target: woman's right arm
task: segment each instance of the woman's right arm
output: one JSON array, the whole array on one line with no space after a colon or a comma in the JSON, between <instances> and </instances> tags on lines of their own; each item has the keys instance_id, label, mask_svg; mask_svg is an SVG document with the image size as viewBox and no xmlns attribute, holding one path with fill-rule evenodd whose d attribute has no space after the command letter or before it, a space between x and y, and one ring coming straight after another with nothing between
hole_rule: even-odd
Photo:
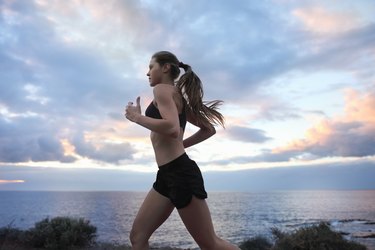
<instances>
[{"instance_id":1,"label":"woman's right arm","mask_svg":"<svg viewBox=\"0 0 375 250\"><path fill-rule=\"evenodd\" d=\"M187 121L192 124L200 128L199 129L196 133L195 133L189 137L183 140L184 149L185 148L187 148L199 143L209 138L214 135L216 131L213 125L209 124L203 124L199 123L195 116L192 114L188 112L187 115Z\"/></svg>"},{"instance_id":2,"label":"woman's right arm","mask_svg":"<svg viewBox=\"0 0 375 250\"><path fill-rule=\"evenodd\" d=\"M163 119L157 119L148 117L141 114L140 101L140 97L137 98L135 107L131 102L126 108L125 113L126 118L154 132L170 136L174 138L178 138L180 131L177 108L173 100L171 88L168 88L168 86L159 85L154 87L154 99L158 104L158 108L161 115Z\"/></svg>"}]
</instances>

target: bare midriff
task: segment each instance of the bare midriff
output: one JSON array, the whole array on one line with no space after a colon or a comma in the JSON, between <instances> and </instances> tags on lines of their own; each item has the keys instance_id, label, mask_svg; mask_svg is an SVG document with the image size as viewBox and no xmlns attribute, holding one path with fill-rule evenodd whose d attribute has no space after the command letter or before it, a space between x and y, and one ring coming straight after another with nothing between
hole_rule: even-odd
<instances>
[{"instance_id":1,"label":"bare midriff","mask_svg":"<svg viewBox=\"0 0 375 250\"><path fill-rule=\"evenodd\" d=\"M158 166L160 166L170 162L177 158L185 152L185 150L183 144L183 134L184 132L182 128L180 128L180 133L178 138L173 138L169 136L154 132L151 132L150 136L153 147L155 154L156 161Z\"/></svg>"}]
</instances>

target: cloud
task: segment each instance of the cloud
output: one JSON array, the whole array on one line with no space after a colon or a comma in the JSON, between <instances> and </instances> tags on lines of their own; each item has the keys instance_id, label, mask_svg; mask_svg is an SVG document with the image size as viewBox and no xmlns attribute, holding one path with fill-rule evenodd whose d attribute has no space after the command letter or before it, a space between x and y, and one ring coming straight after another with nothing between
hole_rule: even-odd
<instances>
[{"instance_id":1,"label":"cloud","mask_svg":"<svg viewBox=\"0 0 375 250\"><path fill-rule=\"evenodd\" d=\"M246 166L246 164L253 163L268 162L266 163L276 162L274 163L281 162L286 162L296 155L295 152L283 152L278 153L272 152L273 151L267 149L263 149L260 155L246 155L242 156L226 157L222 159L216 160L211 160L208 162L202 162L202 165L227 166L229 167L234 164Z\"/></svg>"},{"instance_id":2,"label":"cloud","mask_svg":"<svg viewBox=\"0 0 375 250\"><path fill-rule=\"evenodd\" d=\"M301 166L277 168L256 169L228 172L204 172L205 183L208 190L240 191L271 190L312 190L316 189L325 190L374 189L375 167L374 162L359 162L355 163L326 164L318 166Z\"/></svg>"},{"instance_id":3,"label":"cloud","mask_svg":"<svg viewBox=\"0 0 375 250\"><path fill-rule=\"evenodd\" d=\"M0 185L3 184L10 184L19 183L23 183L26 181L22 180L0 180Z\"/></svg>"},{"instance_id":4,"label":"cloud","mask_svg":"<svg viewBox=\"0 0 375 250\"><path fill-rule=\"evenodd\" d=\"M3 34L0 39L0 75L1 79L0 86L0 162L50 161L71 162L77 160L77 156L67 155L61 141L66 140L71 141L74 134L86 131L95 131L97 124L108 122L109 118L107 114L117 113L122 115L124 105L133 95L131 90L138 79L122 77L121 72L116 72L102 55L93 52L92 47L84 48L67 43L61 39L59 31L50 17L31 1L20 3L16 1L10 1L1 3L0 33ZM83 151L85 156L91 156L96 160L116 162L123 156L120 152L125 154L130 152L130 146L121 143L115 144L102 142L98 153L98 148L92 147L93 152ZM131 71L132 65L127 68Z\"/></svg>"},{"instance_id":5,"label":"cloud","mask_svg":"<svg viewBox=\"0 0 375 250\"><path fill-rule=\"evenodd\" d=\"M320 157L342 156L344 157L357 156L361 157L375 155L375 92L361 93L351 89L346 91L346 100L345 111L343 115L332 118L323 119L312 127L307 130L305 138L293 141L282 147L274 149L272 153L280 154L289 153L300 154L307 152Z\"/></svg>"},{"instance_id":6,"label":"cloud","mask_svg":"<svg viewBox=\"0 0 375 250\"><path fill-rule=\"evenodd\" d=\"M4 119L4 116L0 118L0 162L11 162L44 161L53 161L70 162L75 159L70 156L65 156L62 144L57 137L53 136L57 133L47 120L41 117L28 116L24 117L18 117L10 119Z\"/></svg>"},{"instance_id":7,"label":"cloud","mask_svg":"<svg viewBox=\"0 0 375 250\"><path fill-rule=\"evenodd\" d=\"M272 138L268 137L265 135L265 131L258 129L244 127L238 126L232 126L226 130L227 135L232 139L235 140L251 143L262 143L272 139Z\"/></svg>"},{"instance_id":8,"label":"cloud","mask_svg":"<svg viewBox=\"0 0 375 250\"><path fill-rule=\"evenodd\" d=\"M374 64L374 59L367 56L373 53L375 47L373 41L374 37L375 23L371 23L362 27L359 27L333 37L310 37L310 41L306 41L307 56L302 56L295 62L299 65L295 65L298 69L313 70L342 70L356 72L356 76L367 75L374 77L374 73L370 65ZM369 79L368 77L365 81Z\"/></svg>"},{"instance_id":9,"label":"cloud","mask_svg":"<svg viewBox=\"0 0 375 250\"><path fill-rule=\"evenodd\" d=\"M133 159L133 154L136 152L130 143L125 143L103 142L94 142L87 140L81 135L74 138L72 143L75 149L75 153L79 154L80 156L99 161L104 162L118 164L123 160L129 160Z\"/></svg>"},{"instance_id":10,"label":"cloud","mask_svg":"<svg viewBox=\"0 0 375 250\"><path fill-rule=\"evenodd\" d=\"M275 95L261 101L274 79L292 72L310 72L320 70L348 70L368 79L374 77L372 56L374 47L374 24L359 22L348 30L343 30L335 36L326 37L301 29L300 25L290 21L291 17L299 19L307 27L308 21L315 16L331 22L333 27L341 17L347 16L346 12L332 12L326 9L308 9L304 6L285 11L285 5L272 2L251 3L244 1L210 3L202 1L179 1L167 2L161 5L148 1L124 1L112 0L103 5L101 1L3 1L0 5L1 16L0 21L0 107L3 111L0 115L0 162L48 161L72 162L81 157L117 164L124 160L132 160L138 150L123 138L132 129L120 124L124 105L139 95L151 97L145 75L149 58L153 52L163 49L173 50L183 62L190 63L203 81L207 99L222 99L227 102L242 103L256 108L259 112L249 117L255 120L264 119L275 121L300 118L301 111ZM259 143L269 140L265 131L248 128L235 127L227 134L233 138L250 140ZM75 148L70 155L63 141ZM89 133L97 135L95 139L82 136ZM276 156L268 153L262 156L270 159ZM113 131L107 133L103 126ZM349 122L353 127L357 124Z\"/></svg>"},{"instance_id":11,"label":"cloud","mask_svg":"<svg viewBox=\"0 0 375 250\"><path fill-rule=\"evenodd\" d=\"M297 18L302 21L303 25L307 28L308 31L319 33L331 33L335 34L348 31L355 28L359 27L363 24L360 16L356 14L353 10L345 12L339 11L329 10L320 6L313 7L308 7L296 9L291 13Z\"/></svg>"},{"instance_id":12,"label":"cloud","mask_svg":"<svg viewBox=\"0 0 375 250\"><path fill-rule=\"evenodd\" d=\"M252 103L253 108L257 110L255 114L251 116L250 120L265 120L272 121L294 119L298 119L302 118L301 114L301 110L290 103L282 100L280 98L273 96L258 95L252 98L253 105Z\"/></svg>"}]
</instances>

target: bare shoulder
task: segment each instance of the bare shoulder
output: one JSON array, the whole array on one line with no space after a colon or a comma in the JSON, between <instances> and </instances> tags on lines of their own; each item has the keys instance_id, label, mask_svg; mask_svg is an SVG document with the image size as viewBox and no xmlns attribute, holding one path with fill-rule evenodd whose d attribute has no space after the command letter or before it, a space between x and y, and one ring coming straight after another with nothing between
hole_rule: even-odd
<instances>
[{"instance_id":1,"label":"bare shoulder","mask_svg":"<svg viewBox=\"0 0 375 250\"><path fill-rule=\"evenodd\" d=\"M175 91L175 87L167 84L158 84L153 88L153 92L155 99L166 99L172 98L173 95Z\"/></svg>"}]
</instances>

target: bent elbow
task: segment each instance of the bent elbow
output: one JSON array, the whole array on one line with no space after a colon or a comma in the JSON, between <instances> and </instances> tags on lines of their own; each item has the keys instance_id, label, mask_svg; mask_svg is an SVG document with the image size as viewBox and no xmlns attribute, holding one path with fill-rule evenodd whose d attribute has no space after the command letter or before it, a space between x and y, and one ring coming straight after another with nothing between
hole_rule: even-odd
<instances>
[{"instance_id":1,"label":"bent elbow","mask_svg":"<svg viewBox=\"0 0 375 250\"><path fill-rule=\"evenodd\" d=\"M205 139L209 138L214 135L216 134L216 129L212 126L208 126L206 127L201 127L200 129L200 133L203 135Z\"/></svg>"},{"instance_id":2,"label":"bent elbow","mask_svg":"<svg viewBox=\"0 0 375 250\"><path fill-rule=\"evenodd\" d=\"M170 135L173 139L177 139L179 137L179 133L172 133L174 134L170 134Z\"/></svg>"},{"instance_id":3,"label":"bent elbow","mask_svg":"<svg viewBox=\"0 0 375 250\"><path fill-rule=\"evenodd\" d=\"M210 129L211 135L215 135L216 133L216 131L215 127L211 127Z\"/></svg>"},{"instance_id":4,"label":"bent elbow","mask_svg":"<svg viewBox=\"0 0 375 250\"><path fill-rule=\"evenodd\" d=\"M168 135L174 139L177 139L179 136L179 132L176 131L176 132L171 133Z\"/></svg>"},{"instance_id":5,"label":"bent elbow","mask_svg":"<svg viewBox=\"0 0 375 250\"><path fill-rule=\"evenodd\" d=\"M206 127L205 129L206 133L210 136L212 136L216 134L216 130L215 127L211 126L210 127Z\"/></svg>"}]
</instances>

